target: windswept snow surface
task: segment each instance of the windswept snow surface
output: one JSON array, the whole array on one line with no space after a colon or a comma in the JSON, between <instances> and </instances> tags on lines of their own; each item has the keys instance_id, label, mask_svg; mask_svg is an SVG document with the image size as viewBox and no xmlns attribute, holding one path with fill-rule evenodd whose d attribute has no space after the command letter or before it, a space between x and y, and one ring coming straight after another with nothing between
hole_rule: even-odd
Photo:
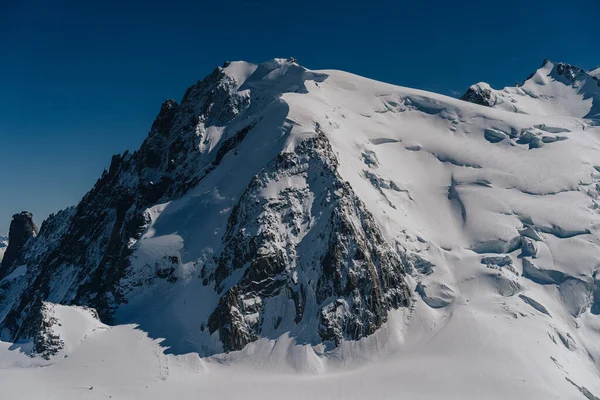
<instances>
[{"instance_id":1,"label":"windswept snow surface","mask_svg":"<svg viewBox=\"0 0 600 400\"><path fill-rule=\"evenodd\" d=\"M80 324L64 309L63 336L69 336L63 351L48 362L29 357L17 344L2 344L0 351L0 388L3 399L153 399L176 398L245 399L484 399L593 399L600 395L600 213L597 202L600 190L600 124L593 117L593 102L550 74L554 67L548 62L516 92L495 93L505 101L490 108L431 93L389 85L339 71L308 71L290 62L278 60L263 64L233 63L225 69L239 83L237 91L259 89L266 99L281 94L274 104L255 109L263 120L222 164L179 200L151 207L148 230L134 246L133 268L178 253L177 283L138 288L135 300L120 307L115 316L118 322L136 321L139 325L123 324L94 330L81 336ZM268 160L318 132L326 134L339 161L338 171L370 210L388 242L413 262L408 278L412 292L411 307L393 311L387 323L373 335L330 350L293 330L278 337L263 337L237 352L220 353L215 338L197 328L218 301L217 294L194 277L219 244L228 214L253 174ZM271 124L281 112L287 112L285 126L277 130ZM275 183L264 190L263 196L272 196L284 189ZM306 182L292 179L283 186L302 187ZM162 332L166 340L148 337L147 332Z\"/></svg>"},{"instance_id":2,"label":"windswept snow surface","mask_svg":"<svg viewBox=\"0 0 600 400\"><path fill-rule=\"evenodd\" d=\"M516 87L507 87L501 90L495 90L485 83L479 83L471 87L476 91L489 90L490 96L489 101L494 107L513 112L544 116L570 116L584 118L600 118L600 87L597 82L600 77L600 68L587 72L577 67L562 63L554 63L550 61L545 61L543 66L530 76L520 85Z\"/></svg>"}]
</instances>

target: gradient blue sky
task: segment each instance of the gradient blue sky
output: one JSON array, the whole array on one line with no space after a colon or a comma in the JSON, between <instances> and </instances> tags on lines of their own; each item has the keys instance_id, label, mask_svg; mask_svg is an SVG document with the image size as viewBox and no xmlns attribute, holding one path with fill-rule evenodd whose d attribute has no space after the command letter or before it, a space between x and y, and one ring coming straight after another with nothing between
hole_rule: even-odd
<instances>
[{"instance_id":1,"label":"gradient blue sky","mask_svg":"<svg viewBox=\"0 0 600 400\"><path fill-rule=\"evenodd\" d=\"M38 224L50 213L78 202L109 163L112 154L135 148L142 142L163 100L170 97L180 100L186 88L226 60L261 62L276 57L296 56L301 64L312 69L340 69L399 85L456 95L475 82L486 81L496 88L514 84L535 70L545 58L572 63L587 69L600 64L600 1L437 1L257 1L130 1L0 0L0 234L8 230L11 214L23 210L32 211Z\"/></svg>"}]
</instances>

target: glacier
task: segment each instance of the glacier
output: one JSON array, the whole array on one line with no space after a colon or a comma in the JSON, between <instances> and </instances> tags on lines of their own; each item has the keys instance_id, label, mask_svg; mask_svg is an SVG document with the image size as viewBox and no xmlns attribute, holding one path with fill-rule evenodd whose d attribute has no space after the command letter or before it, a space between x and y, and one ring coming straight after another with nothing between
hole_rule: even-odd
<instances>
[{"instance_id":1,"label":"glacier","mask_svg":"<svg viewBox=\"0 0 600 400\"><path fill-rule=\"evenodd\" d=\"M164 398L168 396L230 398L425 398L595 398L600 395L600 89L596 72L547 61L518 87L495 90L483 82L470 87L462 100L388 84L335 70L310 71L291 59L275 59L262 64L228 62L188 90L181 102L166 101L139 151L114 156L110 167L78 205L49 217L0 279L0 388L11 398Z\"/></svg>"}]
</instances>

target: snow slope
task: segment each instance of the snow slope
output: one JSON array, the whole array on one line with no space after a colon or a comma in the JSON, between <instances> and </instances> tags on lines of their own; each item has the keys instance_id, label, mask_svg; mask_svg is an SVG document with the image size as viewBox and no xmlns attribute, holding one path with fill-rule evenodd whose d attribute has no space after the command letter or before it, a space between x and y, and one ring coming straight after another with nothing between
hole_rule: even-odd
<instances>
[{"instance_id":1,"label":"snow slope","mask_svg":"<svg viewBox=\"0 0 600 400\"><path fill-rule=\"evenodd\" d=\"M200 393L209 398L309 398L449 398L593 399L600 394L600 181L600 127L593 81L579 75L566 82L549 61L519 88L491 92L495 101L486 107L427 92L398 87L338 71L307 71L292 60L277 59L263 64L231 63L222 70L237 83L231 89L249 102L236 120L239 128L257 122L204 178L180 197L146 208L147 223L140 239L131 241L131 264L120 286L129 300L116 306L114 327L65 315L81 315L81 309L49 305L65 322L58 333L65 344L50 361L28 357L22 346L6 343L1 347L0 389L11 399L72 399L196 397ZM330 270L314 268L326 255L329 244L364 249L363 259L378 261L375 280L385 276L399 280L379 285L384 297L408 284L410 304L392 303L381 327L353 341L343 328L372 322L369 291L334 291L335 275L322 287L318 283ZM207 124L199 127L199 151L215 155L236 129ZM285 271L248 282L255 260L266 254L285 258ZM223 337L228 325L244 331L233 338L245 340L243 350L225 352ZM385 257L401 259L405 275L386 275ZM245 257L255 238L262 239L245 266L236 268L232 260ZM337 215L350 226L354 240L334 235L347 225L331 223ZM19 290L30 270L11 277L10 290ZM227 323L210 332L211 317L221 310ZM358 256L339 273L362 273ZM300 315L294 290L300 283L305 301ZM64 285L49 293L54 299L67 302L59 293L69 292ZM320 328L331 321L332 337ZM222 311L223 298L236 304ZM273 284L281 281L284 289L269 291Z\"/></svg>"},{"instance_id":2,"label":"snow slope","mask_svg":"<svg viewBox=\"0 0 600 400\"><path fill-rule=\"evenodd\" d=\"M480 83L473 85L463 97L466 101L469 96L479 97L483 95L482 101L488 105L505 110L520 113L547 116L553 116L558 115L585 118L600 118L600 88L598 84L598 76L600 68L586 73L583 69L568 64L551 62L546 60L540 69L531 75L520 85L516 87L507 87L502 90L494 90L486 83Z\"/></svg>"}]
</instances>

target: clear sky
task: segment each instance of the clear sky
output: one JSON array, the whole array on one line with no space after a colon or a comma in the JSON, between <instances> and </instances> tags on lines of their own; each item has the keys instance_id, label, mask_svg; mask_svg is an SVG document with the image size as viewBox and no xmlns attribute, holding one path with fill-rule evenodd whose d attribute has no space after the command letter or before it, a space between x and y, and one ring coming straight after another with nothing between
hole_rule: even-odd
<instances>
[{"instance_id":1,"label":"clear sky","mask_svg":"<svg viewBox=\"0 0 600 400\"><path fill-rule=\"evenodd\" d=\"M276 57L296 57L303 66L313 69L340 69L379 80L456 96L472 84L483 80L498 88L520 81L540 66L544 58L571 63L587 69L600 65L600 1L529 0L469 1L311 1L222 0L218 1L134 1L0 0L0 234L7 232L11 215L22 210L32 211L38 224L50 213L77 203L109 164L111 155L140 146L164 98L181 99L185 89L228 59L260 62Z\"/></svg>"}]
</instances>

